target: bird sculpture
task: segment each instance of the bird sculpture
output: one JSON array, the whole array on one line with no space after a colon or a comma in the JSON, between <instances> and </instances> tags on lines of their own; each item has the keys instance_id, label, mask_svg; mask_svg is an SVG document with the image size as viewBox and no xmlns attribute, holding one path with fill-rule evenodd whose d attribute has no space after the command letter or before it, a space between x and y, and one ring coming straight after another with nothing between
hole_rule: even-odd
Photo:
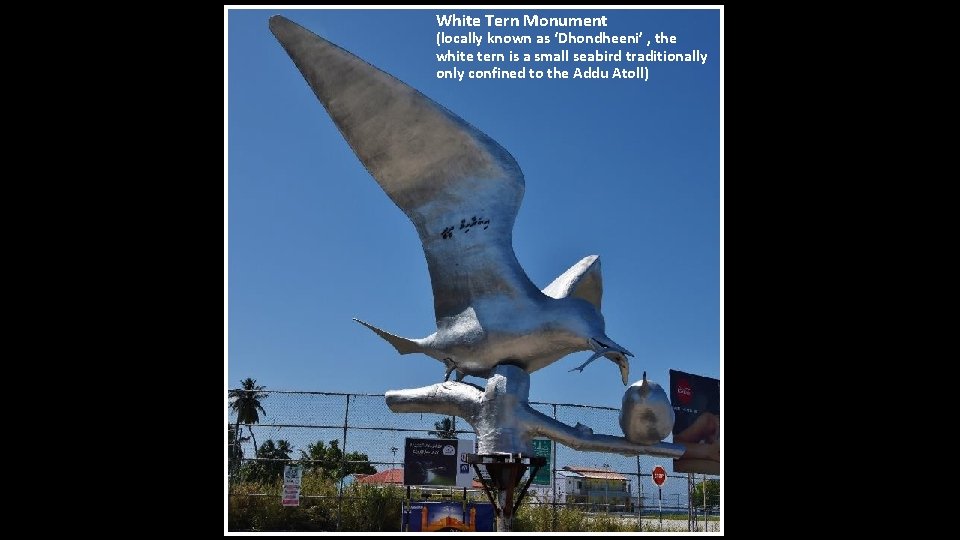
<instances>
[{"instance_id":1,"label":"bird sculpture","mask_svg":"<svg viewBox=\"0 0 960 540\"><path fill-rule=\"evenodd\" d=\"M601 355L618 364L623 384L628 385L630 352L607 336L601 309L602 281L598 256L584 257L541 291L532 283L517 260L512 244L513 228L524 190L524 175L513 157L493 139L418 91L345 50L279 15L269 21L270 29L296 65L358 158L384 191L414 224L422 243L431 279L437 331L423 338L402 338L355 318L403 354L421 353L445 363L445 381L455 369L459 381L466 375L487 378L500 363L517 366L530 374L574 352L594 351L588 360L574 369L580 371Z\"/></svg>"}]
</instances>

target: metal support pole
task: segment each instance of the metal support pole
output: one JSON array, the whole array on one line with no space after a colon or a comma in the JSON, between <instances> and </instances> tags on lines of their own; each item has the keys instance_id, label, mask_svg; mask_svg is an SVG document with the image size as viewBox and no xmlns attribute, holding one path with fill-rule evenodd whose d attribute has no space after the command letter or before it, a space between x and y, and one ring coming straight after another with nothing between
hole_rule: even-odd
<instances>
[{"instance_id":1,"label":"metal support pole","mask_svg":"<svg viewBox=\"0 0 960 540\"><path fill-rule=\"evenodd\" d=\"M494 507L497 518L497 532L507 532L511 530L514 516L521 504L524 496L538 470L545 464L546 459L542 457L531 457L520 454L467 454L466 461L473 466L483 484L484 490ZM521 488L519 484L524 472L528 467L532 467L532 473ZM485 466L489 479L480 474L479 465ZM495 489L497 493L495 498L493 493ZM516 493L519 486L521 491Z\"/></svg>"},{"instance_id":2,"label":"metal support pole","mask_svg":"<svg viewBox=\"0 0 960 540\"><path fill-rule=\"evenodd\" d=\"M513 515L518 510L523 499L526 494L528 489L534 478L540 469L542 465L534 465L532 470L518 497L514 506ZM522 471L520 474L522 475Z\"/></svg>"},{"instance_id":3,"label":"metal support pole","mask_svg":"<svg viewBox=\"0 0 960 540\"><path fill-rule=\"evenodd\" d=\"M477 464L475 462L473 465L475 471L483 486L485 492L491 504L494 508L495 512L497 512L497 504L493 496L491 491L488 487L483 477Z\"/></svg>"},{"instance_id":4,"label":"metal support pole","mask_svg":"<svg viewBox=\"0 0 960 540\"><path fill-rule=\"evenodd\" d=\"M662 488L658 487L659 495L658 499L659 501L659 530L662 530Z\"/></svg>"}]
</instances>

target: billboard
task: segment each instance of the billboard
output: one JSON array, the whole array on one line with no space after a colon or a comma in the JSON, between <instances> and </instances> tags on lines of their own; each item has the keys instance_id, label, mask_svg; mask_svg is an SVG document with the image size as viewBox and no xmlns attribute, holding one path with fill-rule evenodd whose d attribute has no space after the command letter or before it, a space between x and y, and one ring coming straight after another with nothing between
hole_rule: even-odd
<instances>
[{"instance_id":1,"label":"billboard","mask_svg":"<svg viewBox=\"0 0 960 540\"><path fill-rule=\"evenodd\" d=\"M492 532L494 528L494 507L489 503L445 501L439 502L433 502L413 501L403 512L403 530L413 532Z\"/></svg>"},{"instance_id":2,"label":"billboard","mask_svg":"<svg viewBox=\"0 0 960 540\"><path fill-rule=\"evenodd\" d=\"M687 445L687 451L682 459L675 459L673 468L675 472L684 472L710 474L720 474L720 387L719 380L674 370L670 370L670 399L676 417L673 429L673 442Z\"/></svg>"},{"instance_id":3,"label":"billboard","mask_svg":"<svg viewBox=\"0 0 960 540\"><path fill-rule=\"evenodd\" d=\"M474 472L472 466L466 463L466 454L474 452L474 440L407 438L405 443L404 464L404 485L472 487Z\"/></svg>"}]
</instances>

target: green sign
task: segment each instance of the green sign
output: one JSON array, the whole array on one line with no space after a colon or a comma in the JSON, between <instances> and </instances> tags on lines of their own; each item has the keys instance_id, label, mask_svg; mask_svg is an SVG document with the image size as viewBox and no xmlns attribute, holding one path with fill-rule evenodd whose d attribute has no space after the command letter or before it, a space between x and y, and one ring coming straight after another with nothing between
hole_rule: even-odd
<instances>
[{"instance_id":1,"label":"green sign","mask_svg":"<svg viewBox=\"0 0 960 540\"><path fill-rule=\"evenodd\" d=\"M551 485L551 459L552 441L548 439L532 439L534 456L546 458L546 463L538 472L534 478L532 484L541 485Z\"/></svg>"}]
</instances>

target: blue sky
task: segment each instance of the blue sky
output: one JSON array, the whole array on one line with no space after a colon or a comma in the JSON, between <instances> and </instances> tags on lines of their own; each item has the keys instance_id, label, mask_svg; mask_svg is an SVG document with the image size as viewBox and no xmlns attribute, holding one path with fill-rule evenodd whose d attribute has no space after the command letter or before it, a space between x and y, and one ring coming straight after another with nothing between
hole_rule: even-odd
<instances>
[{"instance_id":1,"label":"blue sky","mask_svg":"<svg viewBox=\"0 0 960 540\"><path fill-rule=\"evenodd\" d=\"M719 378L721 365L720 246L721 241L719 11L680 10L271 10L230 10L228 17L227 334L226 375L229 388L248 376L271 389L383 393L387 390L423 386L442 380L443 365L423 355L399 356L387 343L350 319L355 316L401 336L422 337L435 331L432 294L426 264L414 227L363 168L267 26L269 16L280 13L411 85L494 138L515 157L525 174L526 190L514 231L514 249L531 280L541 288L587 254L601 255L607 335L637 355L631 361L631 381L638 380L643 372L666 387L669 368ZM454 47L436 47L437 13L609 17L610 27L599 29L478 28L480 32L551 34L556 31L619 34L666 32L679 38L673 46L618 45L486 46L481 51L533 52L613 50L689 52L695 48L708 55L708 63L649 63L650 80L438 80L436 54ZM582 351L532 374L531 400L618 406L624 390L616 365L601 358L579 373L567 372L591 355ZM494 66L458 63L460 69ZM471 30L444 28L450 35Z\"/></svg>"}]
</instances>

